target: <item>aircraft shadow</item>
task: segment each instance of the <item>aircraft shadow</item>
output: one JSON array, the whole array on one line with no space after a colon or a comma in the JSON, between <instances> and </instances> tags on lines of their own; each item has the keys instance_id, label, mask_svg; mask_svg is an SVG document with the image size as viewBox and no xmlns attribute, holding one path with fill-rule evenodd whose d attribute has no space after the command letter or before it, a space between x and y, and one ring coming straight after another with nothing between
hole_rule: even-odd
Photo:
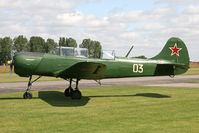
<instances>
[{"instance_id":1,"label":"aircraft shadow","mask_svg":"<svg viewBox=\"0 0 199 133\"><path fill-rule=\"evenodd\" d=\"M104 95L92 96L87 96L90 98L107 97L131 97L140 96L154 98L171 98L171 96L161 94L155 93L138 93L134 95Z\"/></svg>"},{"instance_id":2,"label":"aircraft shadow","mask_svg":"<svg viewBox=\"0 0 199 133\"><path fill-rule=\"evenodd\" d=\"M140 96L154 98L170 98L170 96L156 93L138 93L134 95L104 95L88 96L84 96L80 99L82 100L73 100L69 97L65 97L63 93L64 92L56 91L39 91L38 94L38 98L42 99L44 101L53 106L60 107L75 107L82 106L86 105L91 98L95 98L110 97L133 97Z\"/></svg>"},{"instance_id":3,"label":"aircraft shadow","mask_svg":"<svg viewBox=\"0 0 199 133\"><path fill-rule=\"evenodd\" d=\"M91 98L95 98L112 97L133 97L140 96L154 98L171 98L171 96L155 93L138 93L134 95L105 95L87 96L82 96L81 100L73 100L69 97L65 97L63 93L64 92L56 91L39 91L38 93L38 97L33 97L33 99L40 99L46 102L52 106L61 107L75 107L82 106L86 105ZM15 100L24 99L21 97L22 98L17 97L12 97L8 98L0 98L0 100Z\"/></svg>"},{"instance_id":4,"label":"aircraft shadow","mask_svg":"<svg viewBox=\"0 0 199 133\"><path fill-rule=\"evenodd\" d=\"M0 98L0 100L18 100L25 99L23 97L19 98L21 97L12 97L8 98ZM33 97L32 99L39 99L37 97Z\"/></svg>"},{"instance_id":5,"label":"aircraft shadow","mask_svg":"<svg viewBox=\"0 0 199 133\"><path fill-rule=\"evenodd\" d=\"M161 94L155 93L138 93L134 96L140 96L154 98L171 98L171 96Z\"/></svg>"},{"instance_id":6,"label":"aircraft shadow","mask_svg":"<svg viewBox=\"0 0 199 133\"><path fill-rule=\"evenodd\" d=\"M54 91L39 91L38 93L38 97L49 104L53 106L60 107L74 107L83 106L87 104L90 99L89 97L83 96L82 96L81 100L73 100L69 97L65 97L63 93L64 92Z\"/></svg>"}]
</instances>

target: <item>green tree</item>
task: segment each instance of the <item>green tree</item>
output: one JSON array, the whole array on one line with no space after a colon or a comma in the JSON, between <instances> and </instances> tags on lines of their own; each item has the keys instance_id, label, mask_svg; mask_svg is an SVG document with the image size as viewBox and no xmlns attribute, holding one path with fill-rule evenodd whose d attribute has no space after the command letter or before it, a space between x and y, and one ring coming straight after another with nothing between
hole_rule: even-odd
<instances>
[{"instance_id":1,"label":"green tree","mask_svg":"<svg viewBox=\"0 0 199 133\"><path fill-rule=\"evenodd\" d=\"M100 58L101 57L101 53L102 47L99 41L94 41L94 47L93 45L94 49L94 58Z\"/></svg>"},{"instance_id":2,"label":"green tree","mask_svg":"<svg viewBox=\"0 0 199 133\"><path fill-rule=\"evenodd\" d=\"M27 45L28 41L27 38L22 35L18 35L20 36L14 38L13 43L14 41L14 50L16 50L18 52L27 50Z\"/></svg>"},{"instance_id":3,"label":"green tree","mask_svg":"<svg viewBox=\"0 0 199 133\"><path fill-rule=\"evenodd\" d=\"M2 39L1 37L0 41L0 45L1 49L0 54L0 64L3 65L1 64L6 64L9 59L10 61L10 53L12 46L12 39L9 37L5 37Z\"/></svg>"},{"instance_id":4,"label":"green tree","mask_svg":"<svg viewBox=\"0 0 199 133\"><path fill-rule=\"evenodd\" d=\"M84 39L80 45L78 46L81 48L85 48L89 49L89 45L91 41L90 39Z\"/></svg>"},{"instance_id":5,"label":"green tree","mask_svg":"<svg viewBox=\"0 0 199 133\"><path fill-rule=\"evenodd\" d=\"M77 44L75 39L71 38L60 37L59 42L59 46L70 47L77 47Z\"/></svg>"},{"instance_id":6,"label":"green tree","mask_svg":"<svg viewBox=\"0 0 199 133\"><path fill-rule=\"evenodd\" d=\"M66 48L67 44L66 46L66 41L65 37L60 37L59 40L59 48L61 46L65 46Z\"/></svg>"},{"instance_id":7,"label":"green tree","mask_svg":"<svg viewBox=\"0 0 199 133\"><path fill-rule=\"evenodd\" d=\"M98 58L100 58L101 54L102 47L99 41L94 41L90 39L85 39L81 42L83 43L78 46L81 48L87 48L88 49L88 53L89 57Z\"/></svg>"},{"instance_id":8,"label":"green tree","mask_svg":"<svg viewBox=\"0 0 199 133\"><path fill-rule=\"evenodd\" d=\"M134 58L147 59L147 57L143 55L139 56L134 57Z\"/></svg>"},{"instance_id":9,"label":"green tree","mask_svg":"<svg viewBox=\"0 0 199 133\"><path fill-rule=\"evenodd\" d=\"M2 42L2 38L0 38L0 54L1 52L2 47L1 49Z\"/></svg>"},{"instance_id":10,"label":"green tree","mask_svg":"<svg viewBox=\"0 0 199 133\"><path fill-rule=\"evenodd\" d=\"M77 43L75 39L71 38L66 38L66 46L69 47L77 47Z\"/></svg>"},{"instance_id":11,"label":"green tree","mask_svg":"<svg viewBox=\"0 0 199 133\"><path fill-rule=\"evenodd\" d=\"M3 58L2 60L3 57L2 52L2 48L3 40L4 39L0 38L0 65L4 64L3 63Z\"/></svg>"},{"instance_id":12,"label":"green tree","mask_svg":"<svg viewBox=\"0 0 199 133\"><path fill-rule=\"evenodd\" d=\"M57 43L52 39L48 38L45 44L45 48L44 48L46 53L47 53L56 48L57 47Z\"/></svg>"},{"instance_id":13,"label":"green tree","mask_svg":"<svg viewBox=\"0 0 199 133\"><path fill-rule=\"evenodd\" d=\"M31 52L45 52L45 41L42 37L36 36L32 36L29 41L28 44L28 50Z\"/></svg>"}]
</instances>

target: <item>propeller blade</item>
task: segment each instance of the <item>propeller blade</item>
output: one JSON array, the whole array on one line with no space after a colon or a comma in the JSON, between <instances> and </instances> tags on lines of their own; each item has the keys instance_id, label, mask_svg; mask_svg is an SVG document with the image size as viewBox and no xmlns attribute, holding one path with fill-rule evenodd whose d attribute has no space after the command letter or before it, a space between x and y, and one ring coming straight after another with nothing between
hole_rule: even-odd
<instances>
[{"instance_id":1,"label":"propeller blade","mask_svg":"<svg viewBox=\"0 0 199 133\"><path fill-rule=\"evenodd\" d=\"M13 57L14 55L14 51L12 49L10 52L10 61L7 63L10 65L10 69L9 76L13 75L12 74L12 71L14 63Z\"/></svg>"},{"instance_id":2,"label":"propeller blade","mask_svg":"<svg viewBox=\"0 0 199 133\"><path fill-rule=\"evenodd\" d=\"M12 60L10 64L10 70L9 75L11 78L13 66Z\"/></svg>"}]
</instances>

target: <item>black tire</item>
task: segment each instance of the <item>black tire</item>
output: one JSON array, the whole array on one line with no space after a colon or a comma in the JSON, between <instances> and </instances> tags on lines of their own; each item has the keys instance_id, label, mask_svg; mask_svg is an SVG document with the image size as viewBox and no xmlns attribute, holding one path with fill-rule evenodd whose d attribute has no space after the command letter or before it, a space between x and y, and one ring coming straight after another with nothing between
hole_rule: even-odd
<instances>
[{"instance_id":1,"label":"black tire","mask_svg":"<svg viewBox=\"0 0 199 133\"><path fill-rule=\"evenodd\" d=\"M23 96L24 99L32 99L32 93L28 92L25 92Z\"/></svg>"},{"instance_id":2,"label":"black tire","mask_svg":"<svg viewBox=\"0 0 199 133\"><path fill-rule=\"evenodd\" d=\"M67 98L68 97L72 95L73 91L73 89L71 88L67 88L66 90L65 88L64 94Z\"/></svg>"},{"instance_id":3,"label":"black tire","mask_svg":"<svg viewBox=\"0 0 199 133\"><path fill-rule=\"evenodd\" d=\"M68 97L70 96L70 90L69 89L65 89L64 94L67 98Z\"/></svg>"},{"instance_id":4,"label":"black tire","mask_svg":"<svg viewBox=\"0 0 199 133\"><path fill-rule=\"evenodd\" d=\"M80 91L78 90L77 90L73 91L73 93L71 94L71 98L74 99L81 99L82 95Z\"/></svg>"}]
</instances>

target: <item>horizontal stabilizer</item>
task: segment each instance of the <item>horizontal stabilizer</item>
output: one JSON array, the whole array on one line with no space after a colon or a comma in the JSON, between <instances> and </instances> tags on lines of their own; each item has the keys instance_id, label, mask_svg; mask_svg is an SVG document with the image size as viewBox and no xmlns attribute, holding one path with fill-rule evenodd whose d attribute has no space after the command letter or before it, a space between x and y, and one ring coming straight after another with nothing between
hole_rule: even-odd
<instances>
[{"instance_id":1,"label":"horizontal stabilizer","mask_svg":"<svg viewBox=\"0 0 199 133\"><path fill-rule=\"evenodd\" d=\"M188 66L184 64L180 64L176 63L177 64L171 63L158 63L156 67L156 70L154 75L156 76L171 75L176 75L184 73L189 69L189 66Z\"/></svg>"}]
</instances>

